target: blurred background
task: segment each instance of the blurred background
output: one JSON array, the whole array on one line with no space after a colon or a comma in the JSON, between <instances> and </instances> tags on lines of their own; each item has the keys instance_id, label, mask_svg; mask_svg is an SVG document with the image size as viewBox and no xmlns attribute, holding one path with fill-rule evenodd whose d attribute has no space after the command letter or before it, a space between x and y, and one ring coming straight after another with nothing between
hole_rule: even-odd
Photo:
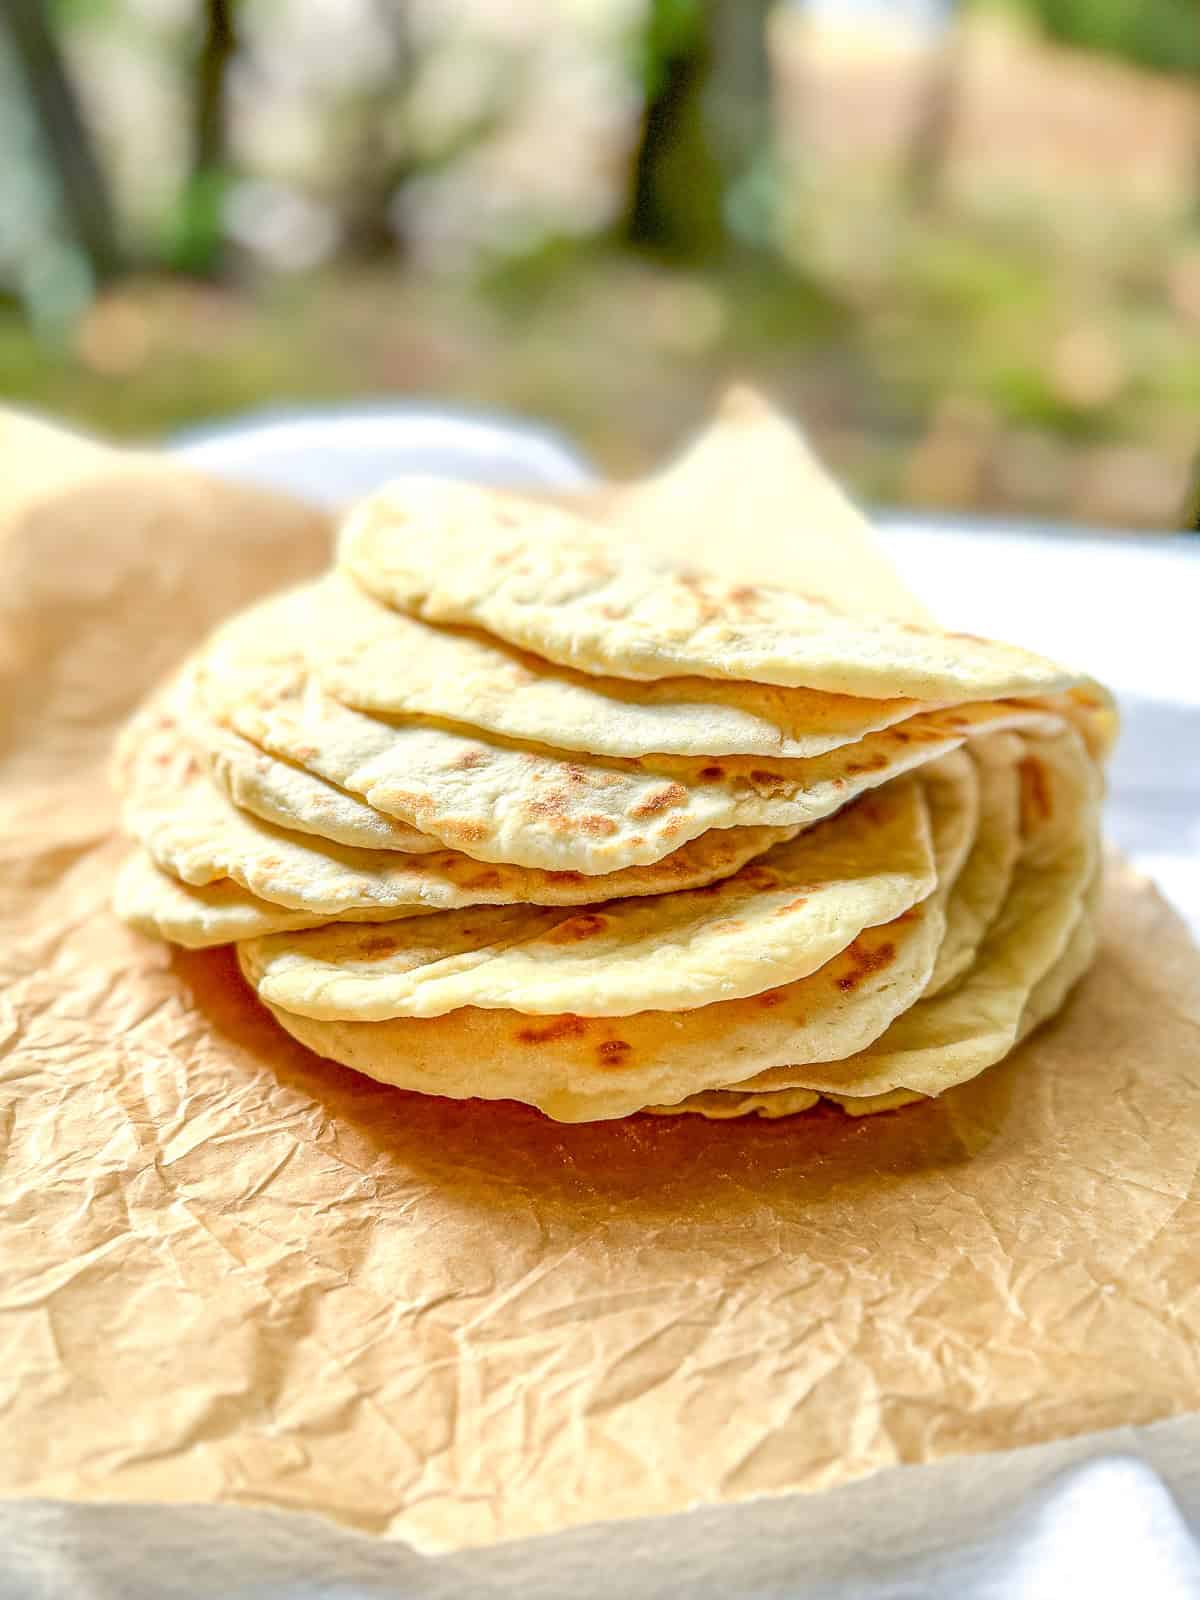
<instances>
[{"instance_id":1,"label":"blurred background","mask_svg":"<svg viewBox=\"0 0 1200 1600\"><path fill-rule=\"evenodd\" d=\"M942 510L1012 513L1149 529L1180 526L1200 430L1200 10L1193 0L413 0L1 0L0 50L0 390L4 398L137 438L248 409L406 396L501 408L556 422L613 472L638 471L674 445L729 377L754 379L806 420L826 458L867 498Z\"/></svg>"}]
</instances>

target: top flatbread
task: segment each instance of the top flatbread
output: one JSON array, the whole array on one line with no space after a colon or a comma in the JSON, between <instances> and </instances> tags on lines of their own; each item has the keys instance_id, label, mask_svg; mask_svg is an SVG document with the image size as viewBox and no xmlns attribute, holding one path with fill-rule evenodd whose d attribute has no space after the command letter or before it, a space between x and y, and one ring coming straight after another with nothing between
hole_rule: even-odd
<instances>
[{"instance_id":1,"label":"top flatbread","mask_svg":"<svg viewBox=\"0 0 1200 1600\"><path fill-rule=\"evenodd\" d=\"M417 478L398 481L352 511L339 536L339 564L364 588L392 606L434 622L473 626L578 671L640 680L688 675L743 680L878 698L901 697L947 702L1050 692L1080 681L1071 671L1014 646L943 632L927 625L840 613L819 598L765 585L738 584L689 570L663 557L615 539L602 528L571 512L461 484Z\"/></svg>"},{"instance_id":2,"label":"top flatbread","mask_svg":"<svg viewBox=\"0 0 1200 1600\"><path fill-rule=\"evenodd\" d=\"M437 718L523 741L604 756L762 754L802 760L822 754L933 707L924 702L904 698L874 699L690 676L643 682L587 674L560 667L479 632L435 627L374 600L346 575L334 573L311 592L321 625L305 632L305 652L309 668L331 695L350 706L369 712Z\"/></svg>"}]
</instances>

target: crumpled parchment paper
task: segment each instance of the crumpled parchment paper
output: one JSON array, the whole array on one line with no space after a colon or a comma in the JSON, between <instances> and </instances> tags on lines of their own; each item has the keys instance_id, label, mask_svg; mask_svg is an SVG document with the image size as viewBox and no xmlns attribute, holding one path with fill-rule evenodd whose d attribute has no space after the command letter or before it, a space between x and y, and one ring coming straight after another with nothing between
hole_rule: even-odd
<instances>
[{"instance_id":1,"label":"crumpled parchment paper","mask_svg":"<svg viewBox=\"0 0 1200 1600\"><path fill-rule=\"evenodd\" d=\"M329 531L317 515L269 498L58 440L38 458L17 421L0 419L0 1398L0 1494L293 1507L435 1550L845 1481L888 1465L1007 1448L1200 1408L1200 953L1154 889L1117 864L1110 874L1102 956L1063 1014L1002 1067L926 1106L860 1122L826 1111L776 1123L651 1119L564 1128L516 1105L429 1100L384 1087L311 1055L284 1036L241 984L229 954L174 952L123 929L106 909L117 858L103 761L114 724L219 616L323 564Z\"/></svg>"}]
</instances>

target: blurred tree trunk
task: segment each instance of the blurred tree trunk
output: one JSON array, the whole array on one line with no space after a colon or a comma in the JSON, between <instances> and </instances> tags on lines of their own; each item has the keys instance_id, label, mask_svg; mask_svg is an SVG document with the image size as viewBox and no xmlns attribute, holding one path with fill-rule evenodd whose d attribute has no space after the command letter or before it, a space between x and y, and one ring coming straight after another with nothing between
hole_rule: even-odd
<instances>
[{"instance_id":1,"label":"blurred tree trunk","mask_svg":"<svg viewBox=\"0 0 1200 1600\"><path fill-rule=\"evenodd\" d=\"M710 15L702 0L650 0L643 42L643 80L647 89L625 232L632 242L667 254L692 259L707 257L719 250L723 239L720 174L705 127L704 93L712 64Z\"/></svg>"},{"instance_id":2,"label":"blurred tree trunk","mask_svg":"<svg viewBox=\"0 0 1200 1600\"><path fill-rule=\"evenodd\" d=\"M183 273L209 279L221 273L225 251L224 204L228 182L227 79L237 48L235 21L236 0L206 0L202 9L202 28L196 49L192 93L188 175L171 221L171 231L165 254L172 268Z\"/></svg>"},{"instance_id":3,"label":"blurred tree trunk","mask_svg":"<svg viewBox=\"0 0 1200 1600\"><path fill-rule=\"evenodd\" d=\"M233 7L234 0L206 0L204 15L204 33L199 55L193 113L191 156L191 175L194 182L224 168L227 157L226 87L229 67L236 52Z\"/></svg>"},{"instance_id":4,"label":"blurred tree trunk","mask_svg":"<svg viewBox=\"0 0 1200 1600\"><path fill-rule=\"evenodd\" d=\"M633 242L682 259L709 259L729 246L731 229L743 242L758 243L751 215L770 154L770 91L765 22L773 0L650 0L642 48L645 101L626 225L627 237Z\"/></svg>"},{"instance_id":5,"label":"blurred tree trunk","mask_svg":"<svg viewBox=\"0 0 1200 1600\"><path fill-rule=\"evenodd\" d=\"M905 162L904 187L910 206L916 211L929 211L935 207L941 195L949 156L952 147L965 66L966 29L956 5L949 18L944 34L932 52L925 84Z\"/></svg>"},{"instance_id":6,"label":"blurred tree trunk","mask_svg":"<svg viewBox=\"0 0 1200 1600\"><path fill-rule=\"evenodd\" d=\"M351 113L357 130L351 144L348 181L342 198L341 215L345 252L367 262L393 255L403 246L401 223L394 204L398 189L411 172L411 156L395 126L411 87L414 57L406 0L375 0L375 14L388 42L389 70L378 78L375 85L358 95Z\"/></svg>"},{"instance_id":7,"label":"blurred tree trunk","mask_svg":"<svg viewBox=\"0 0 1200 1600\"><path fill-rule=\"evenodd\" d=\"M41 0L4 0L0 7L0 21L7 25L16 58L26 78L59 184L63 210L70 228L97 281L112 275L120 265L115 223L108 187L61 51Z\"/></svg>"}]
</instances>

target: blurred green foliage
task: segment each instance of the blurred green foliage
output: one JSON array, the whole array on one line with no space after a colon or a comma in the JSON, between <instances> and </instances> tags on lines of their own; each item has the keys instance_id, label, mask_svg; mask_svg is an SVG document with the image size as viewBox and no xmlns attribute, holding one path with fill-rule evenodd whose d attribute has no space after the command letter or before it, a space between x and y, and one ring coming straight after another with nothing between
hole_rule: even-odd
<instances>
[{"instance_id":1,"label":"blurred green foliage","mask_svg":"<svg viewBox=\"0 0 1200 1600\"><path fill-rule=\"evenodd\" d=\"M1195 0L1012 0L1021 9L1031 14L1051 38L1072 45L1105 53L1160 71L1184 74L1200 73L1200 7Z\"/></svg>"}]
</instances>

